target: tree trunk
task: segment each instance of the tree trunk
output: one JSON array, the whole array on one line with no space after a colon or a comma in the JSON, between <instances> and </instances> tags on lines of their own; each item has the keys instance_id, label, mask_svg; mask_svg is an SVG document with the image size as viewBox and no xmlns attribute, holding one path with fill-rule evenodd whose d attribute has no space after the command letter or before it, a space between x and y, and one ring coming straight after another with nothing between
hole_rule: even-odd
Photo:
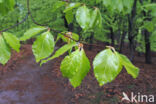
<instances>
[{"instance_id":1,"label":"tree trunk","mask_svg":"<svg viewBox=\"0 0 156 104\"><path fill-rule=\"evenodd\" d=\"M150 38L150 33L146 30L144 30L145 44L145 61L147 64L151 64L151 50L149 36Z\"/></svg>"},{"instance_id":2,"label":"tree trunk","mask_svg":"<svg viewBox=\"0 0 156 104\"><path fill-rule=\"evenodd\" d=\"M122 50L124 45L124 41L126 34L125 30L122 35L120 43L120 47L119 52L122 53Z\"/></svg>"},{"instance_id":3,"label":"tree trunk","mask_svg":"<svg viewBox=\"0 0 156 104\"><path fill-rule=\"evenodd\" d=\"M90 42L88 43L93 44L94 34L94 32L91 32L90 41ZM92 45L90 45L89 48L89 50L92 50Z\"/></svg>"},{"instance_id":4,"label":"tree trunk","mask_svg":"<svg viewBox=\"0 0 156 104\"><path fill-rule=\"evenodd\" d=\"M133 61L134 57L134 48L133 45L134 47L133 43L134 45L133 41L132 32L133 34L132 30L133 32L132 23L133 25L132 19L128 18L129 22L128 36L129 42L130 56L130 60Z\"/></svg>"},{"instance_id":5,"label":"tree trunk","mask_svg":"<svg viewBox=\"0 0 156 104\"><path fill-rule=\"evenodd\" d=\"M114 35L113 28L110 28L111 36L111 46L114 46L114 42L115 44L114 39Z\"/></svg>"},{"instance_id":6,"label":"tree trunk","mask_svg":"<svg viewBox=\"0 0 156 104\"><path fill-rule=\"evenodd\" d=\"M73 32L73 23L70 23L68 26L68 31Z\"/></svg>"},{"instance_id":7,"label":"tree trunk","mask_svg":"<svg viewBox=\"0 0 156 104\"><path fill-rule=\"evenodd\" d=\"M149 37L150 39L150 34L146 28L144 31L143 29L144 33L145 45L145 63L150 64L151 64L151 59L152 61L151 56L151 48L150 41ZM148 21L150 21L150 18L145 19ZM144 11L144 16L146 16L146 14Z\"/></svg>"},{"instance_id":8,"label":"tree trunk","mask_svg":"<svg viewBox=\"0 0 156 104\"><path fill-rule=\"evenodd\" d=\"M132 27L136 27L134 25L134 19L136 15L136 14L137 0L134 0L133 7L131 13L131 15L128 15L128 24L129 22L128 26L129 24L128 28L129 26L128 31L128 37L129 41L130 53L130 59L133 63L134 57L134 34L133 33L135 29Z\"/></svg>"},{"instance_id":9,"label":"tree trunk","mask_svg":"<svg viewBox=\"0 0 156 104\"><path fill-rule=\"evenodd\" d=\"M129 39L130 45L129 43L130 51L130 59L133 63L134 57L134 45L133 38L131 38Z\"/></svg>"},{"instance_id":10,"label":"tree trunk","mask_svg":"<svg viewBox=\"0 0 156 104\"><path fill-rule=\"evenodd\" d=\"M150 64L151 64L152 61L150 60L152 60L151 53L150 38L149 40L150 34L146 28L143 32L144 32L143 35L144 33L145 43L145 63ZM144 20L151 21L151 18L147 18ZM143 11L144 16L146 16L147 15L145 11ZM140 0L140 2L143 6L143 0ZM155 1L153 0L151 0L151 3Z\"/></svg>"}]
</instances>

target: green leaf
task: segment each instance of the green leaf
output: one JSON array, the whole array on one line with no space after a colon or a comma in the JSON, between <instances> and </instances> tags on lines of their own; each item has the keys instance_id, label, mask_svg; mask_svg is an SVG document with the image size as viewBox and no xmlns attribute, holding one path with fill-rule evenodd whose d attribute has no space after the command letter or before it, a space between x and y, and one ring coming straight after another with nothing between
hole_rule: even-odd
<instances>
[{"instance_id":1,"label":"green leaf","mask_svg":"<svg viewBox=\"0 0 156 104\"><path fill-rule=\"evenodd\" d=\"M115 0L117 1L117 5L116 5L119 12L121 12L123 9L123 0Z\"/></svg>"},{"instance_id":2,"label":"green leaf","mask_svg":"<svg viewBox=\"0 0 156 104\"><path fill-rule=\"evenodd\" d=\"M18 38L14 35L10 33L6 32L4 32L3 35L6 41L9 45L9 46L18 52L20 51L20 42Z\"/></svg>"},{"instance_id":3,"label":"green leaf","mask_svg":"<svg viewBox=\"0 0 156 104\"><path fill-rule=\"evenodd\" d=\"M59 33L56 40L57 42L60 38L65 42L72 42L74 41L68 38L69 37L71 37L73 39L78 41L79 39L79 35L75 33L71 32L61 32L63 33ZM67 37L65 35L69 36Z\"/></svg>"},{"instance_id":4,"label":"green leaf","mask_svg":"<svg viewBox=\"0 0 156 104\"><path fill-rule=\"evenodd\" d=\"M0 63L4 65L7 63L11 56L11 52L10 48L6 43L2 35L0 35Z\"/></svg>"},{"instance_id":5,"label":"green leaf","mask_svg":"<svg viewBox=\"0 0 156 104\"><path fill-rule=\"evenodd\" d=\"M49 31L47 32L46 32L37 37L37 40L33 43L32 48L34 56L35 54L36 62L38 62L42 59L46 58L51 55L54 49L54 39L51 33Z\"/></svg>"},{"instance_id":6,"label":"green leaf","mask_svg":"<svg viewBox=\"0 0 156 104\"><path fill-rule=\"evenodd\" d=\"M79 35L75 33L72 32L72 39L77 40L78 42L79 38Z\"/></svg>"},{"instance_id":7,"label":"green leaf","mask_svg":"<svg viewBox=\"0 0 156 104\"><path fill-rule=\"evenodd\" d=\"M113 81L120 72L122 68L122 66L121 66L119 58L116 52L113 52L109 49L107 49L103 51L98 54L95 58L93 62L94 72L95 76L98 81L100 85L101 86L109 82Z\"/></svg>"},{"instance_id":8,"label":"green leaf","mask_svg":"<svg viewBox=\"0 0 156 104\"><path fill-rule=\"evenodd\" d=\"M145 21L144 24L144 28L145 28L150 32L152 32L154 29L154 24L150 21Z\"/></svg>"},{"instance_id":9,"label":"green leaf","mask_svg":"<svg viewBox=\"0 0 156 104\"><path fill-rule=\"evenodd\" d=\"M5 8L4 2L3 2L1 3L0 4L0 15L2 15L2 16L6 14L8 12Z\"/></svg>"},{"instance_id":10,"label":"green leaf","mask_svg":"<svg viewBox=\"0 0 156 104\"><path fill-rule=\"evenodd\" d=\"M26 31L24 34L20 39L20 40L25 41L40 33L46 30L48 28L39 26L38 27L34 27Z\"/></svg>"},{"instance_id":11,"label":"green leaf","mask_svg":"<svg viewBox=\"0 0 156 104\"><path fill-rule=\"evenodd\" d=\"M60 38L61 39L65 42L68 42L68 38L63 35L66 35L66 32L61 32L63 33L59 33L56 40L57 42Z\"/></svg>"},{"instance_id":12,"label":"green leaf","mask_svg":"<svg viewBox=\"0 0 156 104\"><path fill-rule=\"evenodd\" d=\"M42 60L40 65L41 65L49 61L58 57L62 55L70 49L72 49L72 47L76 46L76 45L75 41L74 43L70 43L63 46L56 51L54 55L46 60Z\"/></svg>"},{"instance_id":13,"label":"green leaf","mask_svg":"<svg viewBox=\"0 0 156 104\"><path fill-rule=\"evenodd\" d=\"M83 6L78 8L78 10L76 12L76 20L81 27L82 29L87 30L89 27L91 15L90 17L90 11L85 5Z\"/></svg>"},{"instance_id":14,"label":"green leaf","mask_svg":"<svg viewBox=\"0 0 156 104\"><path fill-rule=\"evenodd\" d=\"M156 6L156 3L151 3L149 4L143 5L143 7L145 7L149 12L150 10L150 14L154 17L156 17L156 8L155 10Z\"/></svg>"},{"instance_id":15,"label":"green leaf","mask_svg":"<svg viewBox=\"0 0 156 104\"><path fill-rule=\"evenodd\" d=\"M81 4L82 3L70 3L66 8L64 11L64 13L65 13L74 9L75 8L79 7Z\"/></svg>"},{"instance_id":16,"label":"green leaf","mask_svg":"<svg viewBox=\"0 0 156 104\"><path fill-rule=\"evenodd\" d=\"M63 75L65 77L69 78L70 82L74 88L80 85L82 81L89 71L90 69L90 63L88 59L85 54L84 50L82 49L83 50L78 51L80 50L77 50L73 52L68 56L67 55L61 63L61 67L60 68Z\"/></svg>"},{"instance_id":17,"label":"green leaf","mask_svg":"<svg viewBox=\"0 0 156 104\"><path fill-rule=\"evenodd\" d=\"M97 13L98 11L97 16L98 18L96 24L99 28L102 28L102 18L100 10L98 9Z\"/></svg>"},{"instance_id":18,"label":"green leaf","mask_svg":"<svg viewBox=\"0 0 156 104\"><path fill-rule=\"evenodd\" d=\"M100 12L98 8L96 8L92 11L87 8L86 6L83 6L79 8L76 13L76 19L79 24L83 30L84 28L85 32L87 29L91 29L100 28L102 27L102 17Z\"/></svg>"},{"instance_id":19,"label":"green leaf","mask_svg":"<svg viewBox=\"0 0 156 104\"><path fill-rule=\"evenodd\" d=\"M139 68L135 67L125 55L121 55L120 53L120 57L121 63L126 69L128 73L129 74L133 76L133 78L136 78L138 76L139 72Z\"/></svg>"},{"instance_id":20,"label":"green leaf","mask_svg":"<svg viewBox=\"0 0 156 104\"><path fill-rule=\"evenodd\" d=\"M6 3L7 7L8 8L11 10L15 9L14 8L15 2L15 0L5 0L7 4Z\"/></svg>"},{"instance_id":21,"label":"green leaf","mask_svg":"<svg viewBox=\"0 0 156 104\"><path fill-rule=\"evenodd\" d=\"M2 1L4 0L0 0L0 3L4 2Z\"/></svg>"},{"instance_id":22,"label":"green leaf","mask_svg":"<svg viewBox=\"0 0 156 104\"><path fill-rule=\"evenodd\" d=\"M112 4L112 0L103 0L103 5L105 5L107 7Z\"/></svg>"},{"instance_id":23,"label":"green leaf","mask_svg":"<svg viewBox=\"0 0 156 104\"><path fill-rule=\"evenodd\" d=\"M77 67L80 66L80 62L78 62L82 60L80 60L80 56L79 52L80 54L79 50L78 50L74 52L70 55L65 57L63 61L62 60L60 68L62 73L64 77L71 78L76 74L76 70L78 70Z\"/></svg>"},{"instance_id":24,"label":"green leaf","mask_svg":"<svg viewBox=\"0 0 156 104\"><path fill-rule=\"evenodd\" d=\"M96 7L94 11L91 11L91 20L90 18L91 22L90 20L90 26L91 28L95 26L97 21L97 19L98 9Z\"/></svg>"},{"instance_id":25,"label":"green leaf","mask_svg":"<svg viewBox=\"0 0 156 104\"><path fill-rule=\"evenodd\" d=\"M98 4L102 2L102 0L96 0L96 4Z\"/></svg>"},{"instance_id":26,"label":"green leaf","mask_svg":"<svg viewBox=\"0 0 156 104\"><path fill-rule=\"evenodd\" d=\"M66 11L65 17L67 21L68 24L72 23L74 18L74 16L72 10L71 10L67 12Z\"/></svg>"},{"instance_id":27,"label":"green leaf","mask_svg":"<svg viewBox=\"0 0 156 104\"><path fill-rule=\"evenodd\" d=\"M1 16L5 15L10 11L14 9L15 1L16 0L1 0L0 3L0 15L3 15Z\"/></svg>"},{"instance_id":28,"label":"green leaf","mask_svg":"<svg viewBox=\"0 0 156 104\"><path fill-rule=\"evenodd\" d=\"M63 1L57 1L53 6L52 12L54 12L58 9L65 5L67 3Z\"/></svg>"},{"instance_id":29,"label":"green leaf","mask_svg":"<svg viewBox=\"0 0 156 104\"><path fill-rule=\"evenodd\" d=\"M156 30L153 32L152 33L150 37L151 49L152 51L156 51Z\"/></svg>"},{"instance_id":30,"label":"green leaf","mask_svg":"<svg viewBox=\"0 0 156 104\"><path fill-rule=\"evenodd\" d=\"M91 19L90 24L90 28L101 28L102 26L102 18L100 10L98 8L94 8L96 9L92 12L91 13Z\"/></svg>"},{"instance_id":31,"label":"green leaf","mask_svg":"<svg viewBox=\"0 0 156 104\"><path fill-rule=\"evenodd\" d=\"M126 13L130 13L131 12L134 0L123 0L122 3L123 1L123 5L125 9L124 12Z\"/></svg>"}]
</instances>

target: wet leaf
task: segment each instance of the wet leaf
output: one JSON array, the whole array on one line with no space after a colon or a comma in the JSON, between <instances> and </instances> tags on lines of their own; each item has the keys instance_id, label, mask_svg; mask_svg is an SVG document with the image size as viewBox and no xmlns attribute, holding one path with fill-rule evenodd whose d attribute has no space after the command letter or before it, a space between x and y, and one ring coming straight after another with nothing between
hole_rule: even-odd
<instances>
[{"instance_id":1,"label":"wet leaf","mask_svg":"<svg viewBox=\"0 0 156 104\"><path fill-rule=\"evenodd\" d=\"M119 58L116 52L113 52L109 49L107 49L103 51L98 54L95 58L93 62L94 72L95 76L98 81L100 85L100 86L112 81L113 81L120 72L122 68L122 66L121 66Z\"/></svg>"},{"instance_id":2,"label":"wet leaf","mask_svg":"<svg viewBox=\"0 0 156 104\"><path fill-rule=\"evenodd\" d=\"M96 27L101 28L102 26L102 20L101 13L98 8L95 8L95 10L90 12L92 13L90 14L91 16L90 26L89 24L90 28L98 28Z\"/></svg>"},{"instance_id":3,"label":"wet leaf","mask_svg":"<svg viewBox=\"0 0 156 104\"><path fill-rule=\"evenodd\" d=\"M90 27L94 27L96 24L96 22L98 18L97 17L98 11L97 7L94 11L91 11L91 16Z\"/></svg>"},{"instance_id":4,"label":"wet leaf","mask_svg":"<svg viewBox=\"0 0 156 104\"><path fill-rule=\"evenodd\" d=\"M70 37L75 40L78 41L79 40L79 35L75 33L72 33L72 32L67 32L67 33L66 32L63 32L58 34L57 39L56 39L56 43L61 38L63 41L68 43L68 42L73 42L74 41L69 38L68 37ZM65 36L66 35L66 36ZM68 37L67 36L68 36Z\"/></svg>"},{"instance_id":5,"label":"wet leaf","mask_svg":"<svg viewBox=\"0 0 156 104\"><path fill-rule=\"evenodd\" d=\"M0 35L0 63L4 65L7 63L11 56L11 52L10 48L6 43L2 35Z\"/></svg>"},{"instance_id":6,"label":"wet leaf","mask_svg":"<svg viewBox=\"0 0 156 104\"><path fill-rule=\"evenodd\" d=\"M42 60L41 64L39 65L42 65L44 63L48 62L48 61L58 57L62 55L70 49L75 46L76 46L76 45L75 41L74 43L70 43L63 46L56 51L54 55L46 60Z\"/></svg>"},{"instance_id":7,"label":"wet leaf","mask_svg":"<svg viewBox=\"0 0 156 104\"><path fill-rule=\"evenodd\" d=\"M62 1L57 1L53 6L52 12L56 12L56 10L60 8L66 4L66 2Z\"/></svg>"},{"instance_id":8,"label":"wet leaf","mask_svg":"<svg viewBox=\"0 0 156 104\"><path fill-rule=\"evenodd\" d=\"M34 42L32 46L33 54L35 55L36 61L37 62L38 62L42 59L46 58L51 55L54 50L54 46L55 42L54 44L54 39L51 33L49 32L50 31L46 32L37 37L36 41Z\"/></svg>"},{"instance_id":9,"label":"wet leaf","mask_svg":"<svg viewBox=\"0 0 156 104\"><path fill-rule=\"evenodd\" d=\"M26 31L24 34L20 39L21 41L25 41L40 33L47 29L48 28L44 27L38 26L39 27L34 27Z\"/></svg>"},{"instance_id":10,"label":"wet leaf","mask_svg":"<svg viewBox=\"0 0 156 104\"><path fill-rule=\"evenodd\" d=\"M129 74L133 76L133 78L136 78L138 76L139 72L139 68L135 67L128 58L124 55L122 55L120 54L121 63L126 69Z\"/></svg>"},{"instance_id":11,"label":"wet leaf","mask_svg":"<svg viewBox=\"0 0 156 104\"><path fill-rule=\"evenodd\" d=\"M6 41L9 45L9 46L18 52L20 51L20 42L18 38L14 35L10 33L6 32L4 32L3 35Z\"/></svg>"},{"instance_id":12,"label":"wet leaf","mask_svg":"<svg viewBox=\"0 0 156 104\"><path fill-rule=\"evenodd\" d=\"M67 12L66 11L65 17L67 21L68 24L72 23L74 18L74 16L72 10L71 10Z\"/></svg>"},{"instance_id":13,"label":"wet leaf","mask_svg":"<svg viewBox=\"0 0 156 104\"><path fill-rule=\"evenodd\" d=\"M67 55L61 63L61 67L60 68L63 75L65 77L69 78L70 82L72 85L72 86L76 87L80 85L82 81L89 71L90 69L90 63L88 59L85 54L84 50L82 49L81 51L77 50L73 52L68 56Z\"/></svg>"},{"instance_id":14,"label":"wet leaf","mask_svg":"<svg viewBox=\"0 0 156 104\"><path fill-rule=\"evenodd\" d=\"M75 8L79 7L81 4L82 3L70 3L66 8L64 11L64 13L65 13L74 9Z\"/></svg>"},{"instance_id":15,"label":"wet leaf","mask_svg":"<svg viewBox=\"0 0 156 104\"><path fill-rule=\"evenodd\" d=\"M90 20L91 16L90 15L90 11L85 5L83 6L78 8L78 10L76 12L76 21L78 22L82 29L87 30L85 29L89 28Z\"/></svg>"}]
</instances>

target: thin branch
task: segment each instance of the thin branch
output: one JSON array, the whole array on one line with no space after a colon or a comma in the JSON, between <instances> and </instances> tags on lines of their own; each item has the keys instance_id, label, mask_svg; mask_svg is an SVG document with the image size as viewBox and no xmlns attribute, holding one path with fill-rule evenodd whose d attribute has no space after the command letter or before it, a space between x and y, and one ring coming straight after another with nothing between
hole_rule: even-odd
<instances>
[{"instance_id":1,"label":"thin branch","mask_svg":"<svg viewBox=\"0 0 156 104\"><path fill-rule=\"evenodd\" d=\"M45 24L41 24L36 21L33 17L30 9L30 2L31 1L27 0L27 8L28 12L25 17L22 21L10 27L0 31L0 33L4 32L16 27L21 24L27 20L30 15L31 18L33 23L40 26L48 26ZM62 33L61 31L56 30L52 28L49 29L52 30L54 32L59 33L72 40L76 42L79 42L83 44L87 45L91 46L90 45L98 47L102 47L103 49L103 46L95 44L90 44L84 41L78 41L74 39L69 36L66 35L66 33ZM49 20L47 23L50 22Z\"/></svg>"},{"instance_id":2,"label":"thin branch","mask_svg":"<svg viewBox=\"0 0 156 104\"><path fill-rule=\"evenodd\" d=\"M27 13L24 19L18 23L13 25L14 26L10 26L10 27L0 31L0 33L7 31L16 27L26 21L29 15L29 13Z\"/></svg>"}]
</instances>

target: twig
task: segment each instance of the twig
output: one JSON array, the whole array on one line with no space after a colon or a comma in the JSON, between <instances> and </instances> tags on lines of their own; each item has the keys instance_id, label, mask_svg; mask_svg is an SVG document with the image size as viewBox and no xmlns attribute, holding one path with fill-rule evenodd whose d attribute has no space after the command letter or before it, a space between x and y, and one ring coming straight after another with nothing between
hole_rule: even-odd
<instances>
[{"instance_id":1,"label":"twig","mask_svg":"<svg viewBox=\"0 0 156 104\"><path fill-rule=\"evenodd\" d=\"M31 18L33 23L40 26L48 26L45 24L41 24L36 21L33 17L30 9L30 2L31 1L27 0L27 8L28 12L25 17L22 21L18 23L13 25L13 26L10 27L0 31L0 33L4 32L16 27L21 24L27 20L30 15ZM102 47L103 49L103 46L95 44L90 44L84 41L78 41L69 36L66 35L66 33L62 33L61 31L56 30L52 28L49 29L52 30L54 32L59 33L72 40L76 42L83 43L81 44L89 45L90 47L90 45L98 47ZM50 22L49 20L48 22Z\"/></svg>"},{"instance_id":2,"label":"twig","mask_svg":"<svg viewBox=\"0 0 156 104\"><path fill-rule=\"evenodd\" d=\"M26 21L29 15L29 13L27 13L24 19L18 23L13 25L14 26L10 26L10 27L0 31L0 33L7 31L16 27Z\"/></svg>"}]
</instances>

